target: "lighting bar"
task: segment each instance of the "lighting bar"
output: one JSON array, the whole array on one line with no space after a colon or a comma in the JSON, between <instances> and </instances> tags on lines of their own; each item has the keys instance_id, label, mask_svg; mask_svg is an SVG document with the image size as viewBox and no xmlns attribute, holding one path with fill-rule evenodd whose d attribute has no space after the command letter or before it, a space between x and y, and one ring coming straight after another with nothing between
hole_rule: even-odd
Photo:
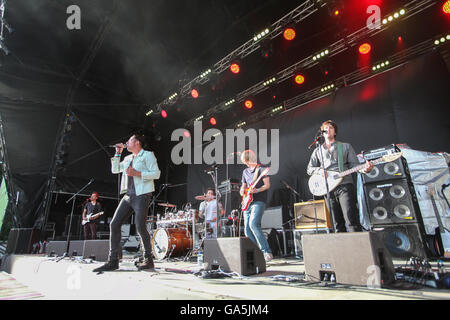
<instances>
[{"instance_id":1,"label":"lighting bar","mask_svg":"<svg viewBox=\"0 0 450 320\"><path fill-rule=\"evenodd\" d=\"M178 94L176 93L173 94L167 99L172 100L178 96Z\"/></svg>"},{"instance_id":2,"label":"lighting bar","mask_svg":"<svg viewBox=\"0 0 450 320\"><path fill-rule=\"evenodd\" d=\"M152 109L150 110L146 113L146 116L149 116L155 111Z\"/></svg>"},{"instance_id":3,"label":"lighting bar","mask_svg":"<svg viewBox=\"0 0 450 320\"><path fill-rule=\"evenodd\" d=\"M263 38L267 35L269 34L269 30L267 27L265 30L254 36L253 40L256 42L257 41Z\"/></svg>"},{"instance_id":4,"label":"lighting bar","mask_svg":"<svg viewBox=\"0 0 450 320\"><path fill-rule=\"evenodd\" d=\"M209 74L211 73L211 69L209 69L207 70L200 75L200 78L204 78Z\"/></svg>"},{"instance_id":5,"label":"lighting bar","mask_svg":"<svg viewBox=\"0 0 450 320\"><path fill-rule=\"evenodd\" d=\"M274 82L275 82L276 78L274 77L264 82L263 85L266 86Z\"/></svg>"},{"instance_id":6,"label":"lighting bar","mask_svg":"<svg viewBox=\"0 0 450 320\"><path fill-rule=\"evenodd\" d=\"M280 106L272 108L271 113L272 114L274 114L280 112L285 108L283 107L285 106L281 105Z\"/></svg>"},{"instance_id":7,"label":"lighting bar","mask_svg":"<svg viewBox=\"0 0 450 320\"><path fill-rule=\"evenodd\" d=\"M315 61L322 58L327 55L329 54L329 50L327 49L313 56L313 61Z\"/></svg>"},{"instance_id":8,"label":"lighting bar","mask_svg":"<svg viewBox=\"0 0 450 320\"><path fill-rule=\"evenodd\" d=\"M199 121L203 119L205 117L202 115L198 117L194 120L196 121Z\"/></svg>"},{"instance_id":9,"label":"lighting bar","mask_svg":"<svg viewBox=\"0 0 450 320\"><path fill-rule=\"evenodd\" d=\"M334 84L329 84L331 85L326 86L320 89L322 90L319 91L324 92L325 92L330 90L334 88L335 87Z\"/></svg>"},{"instance_id":10,"label":"lighting bar","mask_svg":"<svg viewBox=\"0 0 450 320\"><path fill-rule=\"evenodd\" d=\"M384 24L384 25L397 19L401 16L403 16L406 12L406 10L404 9L399 10L401 11L395 12L395 13L388 16L382 20L382 24Z\"/></svg>"},{"instance_id":11,"label":"lighting bar","mask_svg":"<svg viewBox=\"0 0 450 320\"><path fill-rule=\"evenodd\" d=\"M226 106L230 105L235 102L235 99L233 99L229 100L229 101L225 103L225 107Z\"/></svg>"},{"instance_id":12,"label":"lighting bar","mask_svg":"<svg viewBox=\"0 0 450 320\"><path fill-rule=\"evenodd\" d=\"M385 60L387 61L381 62L377 64L372 67L372 71L373 71L377 72L375 71L383 70L389 66L390 64L389 60Z\"/></svg>"},{"instance_id":13,"label":"lighting bar","mask_svg":"<svg viewBox=\"0 0 450 320\"><path fill-rule=\"evenodd\" d=\"M437 38L434 42L435 45L439 45L445 43L446 41L450 41L450 34L448 34L444 37L445 36L441 36L438 40Z\"/></svg>"},{"instance_id":14,"label":"lighting bar","mask_svg":"<svg viewBox=\"0 0 450 320\"><path fill-rule=\"evenodd\" d=\"M238 128L239 128L245 125L247 123L244 121L240 122L235 126Z\"/></svg>"}]
</instances>

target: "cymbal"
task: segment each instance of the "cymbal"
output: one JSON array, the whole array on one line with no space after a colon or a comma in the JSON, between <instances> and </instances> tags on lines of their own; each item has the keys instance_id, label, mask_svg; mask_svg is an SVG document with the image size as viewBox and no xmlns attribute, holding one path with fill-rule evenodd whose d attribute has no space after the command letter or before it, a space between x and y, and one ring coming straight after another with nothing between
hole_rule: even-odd
<instances>
[{"instance_id":1,"label":"cymbal","mask_svg":"<svg viewBox=\"0 0 450 320\"><path fill-rule=\"evenodd\" d=\"M199 200L211 200L217 198L214 196L209 196L199 195L194 197L196 198L194 199Z\"/></svg>"},{"instance_id":2,"label":"cymbal","mask_svg":"<svg viewBox=\"0 0 450 320\"><path fill-rule=\"evenodd\" d=\"M158 203L159 206L170 207L176 207L176 205L168 203Z\"/></svg>"}]
</instances>

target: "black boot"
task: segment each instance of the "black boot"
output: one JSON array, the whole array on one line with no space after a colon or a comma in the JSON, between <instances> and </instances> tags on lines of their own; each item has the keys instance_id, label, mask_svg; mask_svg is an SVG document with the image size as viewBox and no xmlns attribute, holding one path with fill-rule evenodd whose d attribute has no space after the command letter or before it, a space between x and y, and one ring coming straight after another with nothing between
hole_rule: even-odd
<instances>
[{"instance_id":1,"label":"black boot","mask_svg":"<svg viewBox=\"0 0 450 320\"><path fill-rule=\"evenodd\" d=\"M98 272L111 271L119 269L119 260L117 259L109 259L105 264L93 270L93 272Z\"/></svg>"},{"instance_id":2,"label":"black boot","mask_svg":"<svg viewBox=\"0 0 450 320\"><path fill-rule=\"evenodd\" d=\"M140 261L135 264L138 270L150 269L154 269L154 264L153 260L151 256L147 257L147 256L143 258L142 261Z\"/></svg>"}]
</instances>

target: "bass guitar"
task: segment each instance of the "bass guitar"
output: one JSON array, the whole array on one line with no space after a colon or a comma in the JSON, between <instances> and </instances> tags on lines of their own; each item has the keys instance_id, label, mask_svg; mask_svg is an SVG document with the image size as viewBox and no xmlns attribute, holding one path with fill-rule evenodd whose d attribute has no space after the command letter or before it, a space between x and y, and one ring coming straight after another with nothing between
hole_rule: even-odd
<instances>
[{"instance_id":1,"label":"bass guitar","mask_svg":"<svg viewBox=\"0 0 450 320\"><path fill-rule=\"evenodd\" d=\"M245 189L242 196L241 209L242 211L246 211L250 205L253 200L253 191L255 187L259 181L262 177L266 176L270 169L271 168L267 168L263 170L263 171L260 175L249 187Z\"/></svg>"},{"instance_id":2,"label":"bass guitar","mask_svg":"<svg viewBox=\"0 0 450 320\"><path fill-rule=\"evenodd\" d=\"M342 181L344 177L348 175L363 169L367 166L365 164L360 165L342 172L330 171L326 170L327 176L326 180L330 191L334 190ZM311 192L314 196L322 196L327 193L324 176L320 173L316 173L310 177L308 182L309 188ZM369 162L375 165L384 162L391 162L396 160L402 156L402 152L399 152L391 154L385 155L378 159Z\"/></svg>"},{"instance_id":3,"label":"bass guitar","mask_svg":"<svg viewBox=\"0 0 450 320\"><path fill-rule=\"evenodd\" d=\"M93 213L89 214L86 216L87 220L82 220L82 222L81 222L83 226L87 223L92 221L93 220L97 219L98 217L104 214L104 211L94 214Z\"/></svg>"}]
</instances>

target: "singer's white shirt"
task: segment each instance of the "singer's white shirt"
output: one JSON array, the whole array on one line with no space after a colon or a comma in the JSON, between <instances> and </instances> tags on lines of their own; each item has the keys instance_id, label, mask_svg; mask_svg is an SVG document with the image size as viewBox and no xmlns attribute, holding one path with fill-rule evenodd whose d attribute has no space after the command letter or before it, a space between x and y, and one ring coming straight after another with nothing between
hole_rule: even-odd
<instances>
[{"instance_id":1,"label":"singer's white shirt","mask_svg":"<svg viewBox=\"0 0 450 320\"><path fill-rule=\"evenodd\" d=\"M133 154L127 155L121 163L120 157L115 157L111 158L111 170L114 175L122 172L121 185L120 193L123 194L127 192L128 181L128 177L125 170L129 167L132 160L132 167L137 171L141 172L141 176L133 176L136 194L138 196L144 194L153 192L155 189L153 181L159 179L160 175L160 170L159 170L156 158L152 152L143 149L133 158Z\"/></svg>"}]
</instances>

